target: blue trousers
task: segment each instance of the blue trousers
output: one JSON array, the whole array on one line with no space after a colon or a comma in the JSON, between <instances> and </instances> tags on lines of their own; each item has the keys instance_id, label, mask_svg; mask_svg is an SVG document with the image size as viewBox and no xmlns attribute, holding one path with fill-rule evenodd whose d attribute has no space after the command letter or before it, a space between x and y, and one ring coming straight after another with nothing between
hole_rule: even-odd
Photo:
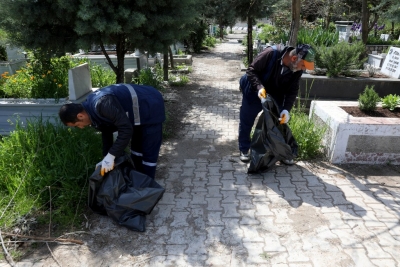
<instances>
[{"instance_id":1,"label":"blue trousers","mask_svg":"<svg viewBox=\"0 0 400 267\"><path fill-rule=\"evenodd\" d=\"M155 124L134 126L133 134L131 140L131 157L134 163L136 170L149 176L154 179L156 170L157 162L162 141L162 123Z\"/></svg>"},{"instance_id":2,"label":"blue trousers","mask_svg":"<svg viewBox=\"0 0 400 267\"><path fill-rule=\"evenodd\" d=\"M242 100L242 104L240 108L240 115L238 139L239 146L239 150L244 153L246 153L249 151L251 143L250 134L255 120L258 114L262 109L262 105L260 100L258 97L257 93L251 90L250 86L245 86L247 87L242 88L242 93L243 95Z\"/></svg>"}]
</instances>

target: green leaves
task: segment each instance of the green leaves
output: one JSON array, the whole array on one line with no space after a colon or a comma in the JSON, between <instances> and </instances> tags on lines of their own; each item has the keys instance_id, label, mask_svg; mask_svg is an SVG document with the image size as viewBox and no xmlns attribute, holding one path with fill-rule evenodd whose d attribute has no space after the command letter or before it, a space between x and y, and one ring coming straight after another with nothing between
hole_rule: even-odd
<instances>
[{"instance_id":1,"label":"green leaves","mask_svg":"<svg viewBox=\"0 0 400 267\"><path fill-rule=\"evenodd\" d=\"M95 165L101 158L101 137L92 129L71 129L59 123L53 124L40 118L31 119L24 128L18 123L15 131L8 136L2 138L0 145L0 172L3 176L0 180L0 193L2 197L0 201L0 214L4 214L0 219L0 224L9 227L20 216L30 213L47 214L50 202L53 208L52 221L69 225L78 219L74 218L77 210L82 210L87 196L86 191L87 179L93 170ZM50 200L49 188L50 186L52 198ZM46 216L45 220L50 219Z\"/></svg>"},{"instance_id":2,"label":"green leaves","mask_svg":"<svg viewBox=\"0 0 400 267\"><path fill-rule=\"evenodd\" d=\"M365 47L362 42L355 42L351 44L344 42L340 42L335 45L331 47L327 47L321 46L316 48L317 50L315 59L316 65L320 68L327 68L327 77L337 77L340 75L351 75L351 70L360 68L366 60L363 56L365 52Z\"/></svg>"},{"instance_id":3,"label":"green leaves","mask_svg":"<svg viewBox=\"0 0 400 267\"><path fill-rule=\"evenodd\" d=\"M301 28L298 33L298 38L297 43L302 44L310 44L314 46L321 46L328 47L333 46L333 45L338 43L338 32L333 32L319 27L312 29Z\"/></svg>"},{"instance_id":4,"label":"green leaves","mask_svg":"<svg viewBox=\"0 0 400 267\"><path fill-rule=\"evenodd\" d=\"M373 86L366 86L366 87L363 93L361 94L360 95L358 101L359 105L358 105L361 110L366 111L374 111L376 108L377 104L380 100L380 98L379 96L373 88L375 87Z\"/></svg>"},{"instance_id":5,"label":"green leaves","mask_svg":"<svg viewBox=\"0 0 400 267\"><path fill-rule=\"evenodd\" d=\"M400 106L400 96L395 94L390 94L381 99L382 101L382 106L383 108L387 108L391 111L393 111L399 104Z\"/></svg>"}]
</instances>

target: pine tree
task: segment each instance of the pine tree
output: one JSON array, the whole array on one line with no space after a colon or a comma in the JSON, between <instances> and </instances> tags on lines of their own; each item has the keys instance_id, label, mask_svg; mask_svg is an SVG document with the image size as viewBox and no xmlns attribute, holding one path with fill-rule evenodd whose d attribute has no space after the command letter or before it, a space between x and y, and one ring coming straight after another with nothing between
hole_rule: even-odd
<instances>
[{"instance_id":1,"label":"pine tree","mask_svg":"<svg viewBox=\"0 0 400 267\"><path fill-rule=\"evenodd\" d=\"M139 0L135 1L121 0L45 0L35 1L13 0L0 0L2 11L0 11L2 28L8 32L12 41L16 44L31 49L56 52L76 51L77 48L88 49L94 44L100 45L105 56L117 76L116 83L122 83L124 76L124 57L126 52L138 49L151 52L166 52L169 46L190 33L190 29L183 27L194 21L198 14L197 5L203 0ZM104 47L109 44L116 45L117 65L112 63Z\"/></svg>"}]
</instances>

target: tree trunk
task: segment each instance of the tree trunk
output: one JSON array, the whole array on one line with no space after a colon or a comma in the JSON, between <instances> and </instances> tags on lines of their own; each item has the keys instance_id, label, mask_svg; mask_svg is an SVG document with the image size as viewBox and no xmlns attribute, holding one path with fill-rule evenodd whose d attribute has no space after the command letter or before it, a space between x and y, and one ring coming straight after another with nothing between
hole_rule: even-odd
<instances>
[{"instance_id":1,"label":"tree trunk","mask_svg":"<svg viewBox=\"0 0 400 267\"><path fill-rule=\"evenodd\" d=\"M222 41L223 37L223 28L224 28L222 24L219 25L220 34L220 38Z\"/></svg>"},{"instance_id":2,"label":"tree trunk","mask_svg":"<svg viewBox=\"0 0 400 267\"><path fill-rule=\"evenodd\" d=\"M164 73L163 79L164 81L168 81L168 48L166 48L164 49L163 58L163 75Z\"/></svg>"},{"instance_id":3,"label":"tree trunk","mask_svg":"<svg viewBox=\"0 0 400 267\"><path fill-rule=\"evenodd\" d=\"M367 0L362 0L362 27L361 31L362 35L362 41L365 45L367 44L368 36L368 28L369 16L368 5Z\"/></svg>"},{"instance_id":4,"label":"tree trunk","mask_svg":"<svg viewBox=\"0 0 400 267\"><path fill-rule=\"evenodd\" d=\"M393 20L391 23L392 28L391 26L391 34L393 38L394 36L394 30L395 24Z\"/></svg>"},{"instance_id":5,"label":"tree trunk","mask_svg":"<svg viewBox=\"0 0 400 267\"><path fill-rule=\"evenodd\" d=\"M248 17L248 42L247 46L248 55L247 53L248 64L250 65L252 63L253 59L253 46L252 29L252 18L250 17Z\"/></svg>"},{"instance_id":6,"label":"tree trunk","mask_svg":"<svg viewBox=\"0 0 400 267\"><path fill-rule=\"evenodd\" d=\"M297 38L300 25L300 8L301 10L300 0L292 0L292 19L290 33L289 45L295 47L297 43Z\"/></svg>"},{"instance_id":7,"label":"tree trunk","mask_svg":"<svg viewBox=\"0 0 400 267\"><path fill-rule=\"evenodd\" d=\"M170 63L171 67L171 69L174 69L173 55L172 50L170 46L168 46L169 56Z\"/></svg>"},{"instance_id":8,"label":"tree trunk","mask_svg":"<svg viewBox=\"0 0 400 267\"><path fill-rule=\"evenodd\" d=\"M333 9L332 2L330 1L328 1L328 8L325 21L325 29L329 30L329 26L331 17L332 9Z\"/></svg>"},{"instance_id":9,"label":"tree trunk","mask_svg":"<svg viewBox=\"0 0 400 267\"><path fill-rule=\"evenodd\" d=\"M114 72L116 75L116 83L123 83L124 81L124 58L126 51L125 37L126 36L122 35L117 37L116 48L117 62L117 66L114 65L105 49L104 45L102 41L100 41L100 46L103 53L110 67Z\"/></svg>"},{"instance_id":10,"label":"tree trunk","mask_svg":"<svg viewBox=\"0 0 400 267\"><path fill-rule=\"evenodd\" d=\"M124 65L125 47L125 40L124 38L120 38L122 39L119 43L119 48L117 43L116 47L117 51L116 50L117 56L117 63L116 70L117 68L116 79L116 83L124 83Z\"/></svg>"}]
</instances>

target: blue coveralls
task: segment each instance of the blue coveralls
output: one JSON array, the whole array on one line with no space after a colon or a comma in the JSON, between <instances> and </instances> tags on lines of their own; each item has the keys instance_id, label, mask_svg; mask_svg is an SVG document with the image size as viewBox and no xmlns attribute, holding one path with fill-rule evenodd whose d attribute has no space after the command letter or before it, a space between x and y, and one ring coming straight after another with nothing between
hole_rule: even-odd
<instances>
[{"instance_id":1,"label":"blue coveralls","mask_svg":"<svg viewBox=\"0 0 400 267\"><path fill-rule=\"evenodd\" d=\"M118 144L118 137L112 146L106 142L107 138L112 138L112 132L118 131L114 123L99 114L97 105L101 102L101 98L108 95L115 96L122 107L120 118L125 120L132 125L133 131L131 131L131 156L135 165L136 170L154 178L156 169L159 152L162 141L162 124L165 120L165 110L163 97L159 91L152 87L148 86L132 84L114 84L101 89L89 95L86 100L82 104L86 112L89 114L93 127L101 131L103 135L103 155L109 152L115 156L120 156L125 148ZM127 134L119 132L118 135ZM125 116L129 118L128 122Z\"/></svg>"}]
</instances>

